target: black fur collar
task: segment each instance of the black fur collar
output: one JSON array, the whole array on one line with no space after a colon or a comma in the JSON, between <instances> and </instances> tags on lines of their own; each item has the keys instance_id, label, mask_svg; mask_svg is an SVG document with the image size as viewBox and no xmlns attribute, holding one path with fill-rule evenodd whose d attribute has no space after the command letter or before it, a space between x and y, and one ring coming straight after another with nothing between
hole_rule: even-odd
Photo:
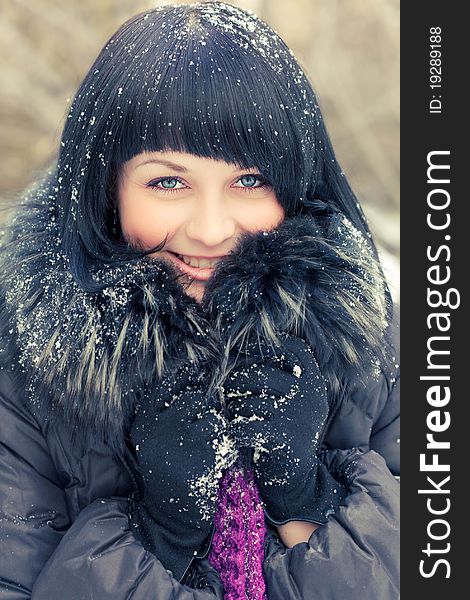
<instances>
[{"instance_id":1,"label":"black fur collar","mask_svg":"<svg viewBox=\"0 0 470 600\"><path fill-rule=\"evenodd\" d=\"M157 378L190 360L206 372L208 384L216 386L221 384L232 366L233 357L247 342L260 341L275 344L281 333L290 333L303 338L310 344L333 393L348 385L352 371L358 379L365 379L378 369L385 345L384 336L389 310L388 297L381 270L366 239L341 214L329 212L325 206L313 216L307 215L287 219L275 231L243 234L236 249L219 264L200 305L185 294L172 267L160 261L145 259L139 262L96 272L96 280L114 282L95 293L84 292L74 281L60 252L53 207L43 203L29 207L17 218L12 241L4 250L4 275L1 282L4 293L5 328L3 338L16 339L19 362L27 377L30 401L50 417L64 417L71 428L104 440L118 451L124 440L123 432L132 412L136 399Z\"/></svg>"}]
</instances>

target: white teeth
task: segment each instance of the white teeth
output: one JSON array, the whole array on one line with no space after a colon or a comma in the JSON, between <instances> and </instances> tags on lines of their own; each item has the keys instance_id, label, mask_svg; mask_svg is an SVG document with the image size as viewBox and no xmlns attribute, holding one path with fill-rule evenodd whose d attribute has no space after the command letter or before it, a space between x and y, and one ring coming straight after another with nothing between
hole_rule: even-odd
<instances>
[{"instance_id":1,"label":"white teeth","mask_svg":"<svg viewBox=\"0 0 470 600\"><path fill-rule=\"evenodd\" d=\"M194 257L186 256L178 254L178 258L184 262L184 263L194 267L201 268L213 268L216 264L218 260L217 258L212 259L204 258L199 259Z\"/></svg>"}]
</instances>

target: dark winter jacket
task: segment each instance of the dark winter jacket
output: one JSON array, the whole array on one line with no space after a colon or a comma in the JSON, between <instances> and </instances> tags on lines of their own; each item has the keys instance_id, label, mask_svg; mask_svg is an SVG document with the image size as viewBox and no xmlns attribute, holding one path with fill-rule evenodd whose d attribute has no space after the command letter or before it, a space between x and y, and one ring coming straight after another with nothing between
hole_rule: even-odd
<instances>
[{"instance_id":1,"label":"dark winter jacket","mask_svg":"<svg viewBox=\"0 0 470 600\"><path fill-rule=\"evenodd\" d=\"M91 599L173 600L224 598L219 577L202 556L194 560L183 583L178 581L135 538L128 523L137 486L134 456L127 435L136 404L163 375L188 359L211 371L209 385L218 390L234 363L234 357L247 341L262 338L273 344L283 331L304 338L311 346L329 386L330 412L323 441L324 461L335 477L347 485L349 493L340 510L306 542L287 549L272 528L266 540L264 569L269 600L355 598L381 600L398 599L398 491L393 475L398 473L398 387L395 360L384 350L391 325L382 276L367 241L346 219L321 207L313 214L287 219L275 232L244 235L235 251L220 263L200 306L184 293L171 266L147 259L119 267L94 269L97 291L84 291L76 284L61 253L55 206L53 201L31 205L18 219L3 257L2 366L0 373L0 599L74 600Z\"/></svg>"}]
</instances>

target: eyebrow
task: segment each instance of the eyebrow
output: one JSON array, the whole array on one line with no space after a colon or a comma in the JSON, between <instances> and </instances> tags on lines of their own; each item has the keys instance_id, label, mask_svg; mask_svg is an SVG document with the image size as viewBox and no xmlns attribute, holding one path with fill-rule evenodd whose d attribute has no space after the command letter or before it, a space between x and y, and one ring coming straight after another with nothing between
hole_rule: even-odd
<instances>
[{"instance_id":1,"label":"eyebrow","mask_svg":"<svg viewBox=\"0 0 470 600\"><path fill-rule=\"evenodd\" d=\"M188 173L190 169L188 169L182 165L166 160L162 159L158 159L149 159L137 165L137 168L143 166L147 164L157 164L168 168L181 173ZM233 173L245 170L238 167L233 170ZM254 166L250 169L246 169L247 171L252 170L257 170Z\"/></svg>"},{"instance_id":2,"label":"eyebrow","mask_svg":"<svg viewBox=\"0 0 470 600\"><path fill-rule=\"evenodd\" d=\"M181 173L187 173L188 169L181 165L162 159L149 159L137 165L139 167L143 166L147 164L158 164L164 166Z\"/></svg>"}]
</instances>

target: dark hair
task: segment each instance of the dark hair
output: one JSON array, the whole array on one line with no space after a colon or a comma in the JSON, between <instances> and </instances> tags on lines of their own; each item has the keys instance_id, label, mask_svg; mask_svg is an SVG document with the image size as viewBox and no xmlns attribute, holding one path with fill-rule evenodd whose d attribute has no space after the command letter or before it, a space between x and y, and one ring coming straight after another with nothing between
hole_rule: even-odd
<instances>
[{"instance_id":1,"label":"dark hair","mask_svg":"<svg viewBox=\"0 0 470 600\"><path fill-rule=\"evenodd\" d=\"M164 6L133 17L112 36L85 77L74 99L64 128L54 184L60 212L62 246L76 281L85 288L93 284L88 268L95 261L109 262L133 254L111 231L112 214L115 209L115 184L120 165L142 151L176 150L235 163L241 168L256 167L272 185L288 217L307 210L314 199L319 199L344 213L358 229L370 237L364 215L335 157L312 86L290 50L273 30L251 13L223 2L205 2L196 4Z\"/></svg>"}]
</instances>

